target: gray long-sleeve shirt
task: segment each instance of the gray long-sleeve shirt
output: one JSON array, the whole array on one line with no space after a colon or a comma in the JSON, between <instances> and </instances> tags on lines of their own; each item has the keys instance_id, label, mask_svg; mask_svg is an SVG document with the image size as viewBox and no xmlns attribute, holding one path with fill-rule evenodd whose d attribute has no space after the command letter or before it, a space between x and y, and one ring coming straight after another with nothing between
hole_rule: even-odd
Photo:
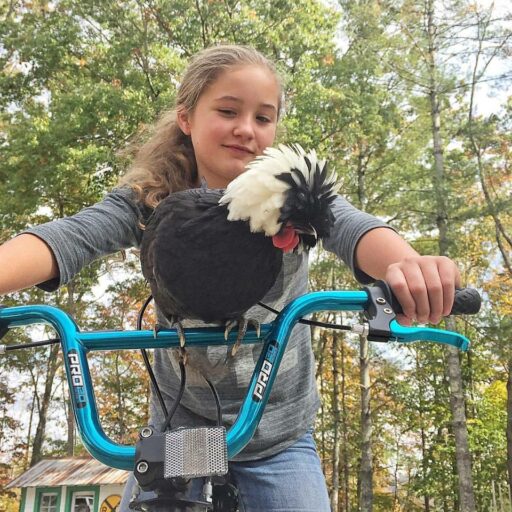
<instances>
[{"instance_id":1,"label":"gray long-sleeve shirt","mask_svg":"<svg viewBox=\"0 0 512 512\"><path fill-rule=\"evenodd\" d=\"M35 227L26 231L41 238L53 250L59 270L59 277L39 285L45 291L51 291L66 283L86 265L97 258L122 249L139 246L142 236L140 223L144 218L144 211L135 201L133 192L126 188L118 188L107 195L104 200L72 216ZM253 439L235 460L248 460L262 458L278 452L295 442L313 425L319 401L315 380L315 370L309 327L299 324L294 329L262 419ZM261 350L261 344L243 345L228 365L224 364L227 347L188 348L189 360L186 391L173 420L173 426L213 424L216 419L216 407L207 384L201 376L201 372L208 375L215 385L221 398L224 419L227 428L234 422ZM354 256L358 241L369 230L387 225L375 218L354 208L339 195L333 203L335 222L331 237L324 241L324 247L338 255L354 272L360 282L369 282L370 278L355 267ZM308 291L308 262L306 253L298 254L284 254L283 268L276 282L262 301L279 310L290 301ZM155 351L154 372L169 409L179 389L179 368L175 349L159 349ZM270 322L274 316L256 305L245 315L264 323ZM154 398L151 402L152 423L157 424L163 421L162 414ZM201 323L185 322L185 326L197 326Z\"/></svg>"}]
</instances>

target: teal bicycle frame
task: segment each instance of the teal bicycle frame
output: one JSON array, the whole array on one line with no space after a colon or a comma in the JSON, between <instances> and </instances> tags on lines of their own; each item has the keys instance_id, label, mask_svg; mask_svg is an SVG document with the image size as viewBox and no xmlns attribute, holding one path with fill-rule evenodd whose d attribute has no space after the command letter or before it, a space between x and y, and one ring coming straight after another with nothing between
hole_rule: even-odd
<instances>
[{"instance_id":1,"label":"teal bicycle frame","mask_svg":"<svg viewBox=\"0 0 512 512\"><path fill-rule=\"evenodd\" d=\"M70 389L77 426L85 446L92 456L108 466L133 471L135 458L135 446L115 444L104 432L99 421L87 358L87 352L108 350L170 348L179 346L179 340L175 329L160 331L156 335L151 331L111 331L81 332L72 318L59 308L41 305L0 308L0 330L35 324L48 324L54 328L60 338L64 357L67 378ZM324 291L310 293L297 298L288 304L277 316L273 323L262 325L260 337L253 331L249 329L242 343L263 343L262 352L256 365L245 397L236 420L227 433L228 458L231 459L243 449L253 436L264 411L293 327L303 317L311 313L321 311L362 311L368 308L370 295L365 291ZM422 327L404 327L397 323L393 316L389 324L390 340L405 343L424 340L451 345L463 350L468 350L469 341L459 333ZM186 329L187 347L234 344L236 336L235 332L225 340L223 328L202 328L198 329Z\"/></svg>"}]
</instances>

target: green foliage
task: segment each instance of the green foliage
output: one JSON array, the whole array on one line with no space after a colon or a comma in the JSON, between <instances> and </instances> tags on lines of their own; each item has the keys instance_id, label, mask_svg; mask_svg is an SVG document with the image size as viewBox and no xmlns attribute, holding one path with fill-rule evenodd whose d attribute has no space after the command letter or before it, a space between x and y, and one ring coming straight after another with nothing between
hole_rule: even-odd
<instances>
[{"instance_id":1,"label":"green foliage","mask_svg":"<svg viewBox=\"0 0 512 512\"><path fill-rule=\"evenodd\" d=\"M2 242L31 225L67 216L100 199L129 164L131 145L172 101L188 58L201 48L220 41L252 44L275 60L285 82L286 108L280 139L316 148L337 172L345 195L358 207L388 220L424 255L439 252L436 207L432 182L433 164L429 77L438 83L444 147L446 213L450 237L449 253L461 264L464 282L479 285L486 293L485 313L475 320L457 325L473 342L472 352L462 359L475 489L480 510L489 510L491 480L506 481L505 384L512 359L510 348L511 280L497 242L510 251L503 233L496 239L496 214L509 235L512 227L510 190L512 105L509 101L498 114L476 116L469 122L470 87L467 80L478 46L473 26L490 19L465 2L432 3L438 29L436 50L441 57L433 76L425 56L429 49L424 34L425 3L408 1L341 0L335 8L314 0L239 1L131 0L124 2L17 0L0 5L0 222ZM443 348L421 345L397 351L372 348L372 403L375 510L422 510L427 496L432 509L458 510L454 443ZM328 482L332 486L334 428L344 428L346 466L340 466L340 476L349 482L348 503L356 510L361 427L357 340L315 331L314 344L322 402L316 435ZM45 302L67 309L84 329L135 328L136 314L148 292L131 257L124 263L116 256L92 263L55 295L33 290L3 298L2 304ZM148 382L137 354L103 353L90 358L105 431L124 443L147 416ZM20 468L25 462L26 431L16 424L11 408L22 392L31 397L42 389L49 353L32 351L2 360L2 372L18 372L20 379L17 391L0 386L0 440L10 435L16 448L11 462ZM359 286L333 256L320 251L311 256L310 284L312 289L354 289ZM337 417L333 381L334 358L345 373L344 413ZM497 47L503 32L494 20L482 57L509 51L509 42ZM49 417L63 416L62 372L58 371L54 384L54 404ZM43 445L44 453L62 455L66 444L63 436ZM12 332L5 342L15 343L43 333ZM488 185L489 199L482 196L482 185ZM483 68L478 68L478 78L485 78Z\"/></svg>"}]
</instances>

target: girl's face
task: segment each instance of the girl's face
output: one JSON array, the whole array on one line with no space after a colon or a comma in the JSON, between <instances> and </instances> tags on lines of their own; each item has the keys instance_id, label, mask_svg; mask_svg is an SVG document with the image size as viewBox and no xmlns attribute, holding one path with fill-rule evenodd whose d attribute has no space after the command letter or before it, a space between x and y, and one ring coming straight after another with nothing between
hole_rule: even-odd
<instances>
[{"instance_id":1,"label":"girl's face","mask_svg":"<svg viewBox=\"0 0 512 512\"><path fill-rule=\"evenodd\" d=\"M262 154L265 148L272 145L276 134L279 96L280 92L278 83L271 71L264 67L256 65L244 65L231 68L225 71L208 87L204 90L192 112L178 111L178 123L183 132L191 137L200 176L206 179L209 188L224 188L235 178L244 171L246 165L257 156Z\"/></svg>"}]
</instances>

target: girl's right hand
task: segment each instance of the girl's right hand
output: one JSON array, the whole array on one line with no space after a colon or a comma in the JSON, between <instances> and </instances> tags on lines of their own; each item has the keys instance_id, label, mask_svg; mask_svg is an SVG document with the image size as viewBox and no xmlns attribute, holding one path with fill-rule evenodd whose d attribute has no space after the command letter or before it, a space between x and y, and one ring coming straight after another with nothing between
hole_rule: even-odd
<instances>
[{"instance_id":1,"label":"girl's right hand","mask_svg":"<svg viewBox=\"0 0 512 512\"><path fill-rule=\"evenodd\" d=\"M403 315L398 315L398 320L401 324L409 326L414 322L436 324L440 322L443 317L449 315L453 305L455 289L459 287L461 282L460 273L455 263L449 258L442 256L418 256L409 256L400 261L389 265L386 272L385 280L390 286L403 309Z\"/></svg>"}]
</instances>

